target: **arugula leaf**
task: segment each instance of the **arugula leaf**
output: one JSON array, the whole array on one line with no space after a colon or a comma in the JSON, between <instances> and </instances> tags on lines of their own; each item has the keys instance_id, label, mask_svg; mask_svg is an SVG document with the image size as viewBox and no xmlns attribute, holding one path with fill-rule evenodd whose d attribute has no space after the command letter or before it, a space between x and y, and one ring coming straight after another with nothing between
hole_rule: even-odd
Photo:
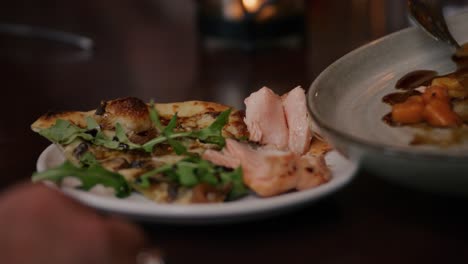
<instances>
[{"instance_id":1,"label":"arugula leaf","mask_svg":"<svg viewBox=\"0 0 468 264\"><path fill-rule=\"evenodd\" d=\"M150 101L150 105L149 112L150 118L157 129L161 132L164 128L161 123L160 120L159 114L156 110L155 108L154 101L152 100Z\"/></svg>"},{"instance_id":2,"label":"arugula leaf","mask_svg":"<svg viewBox=\"0 0 468 264\"><path fill-rule=\"evenodd\" d=\"M177 141L170 137L174 134L174 130L177 124L177 114L178 113L174 114L167 126L163 129L162 134L167 137L167 140L176 153L177 155L181 155L187 152L186 148L182 144L181 142Z\"/></svg>"},{"instance_id":3,"label":"arugula leaf","mask_svg":"<svg viewBox=\"0 0 468 264\"><path fill-rule=\"evenodd\" d=\"M167 140L167 138L163 136L159 136L147 142L142 146L145 151L148 152L152 152L153 149L155 145L159 144Z\"/></svg>"},{"instance_id":4,"label":"arugula leaf","mask_svg":"<svg viewBox=\"0 0 468 264\"><path fill-rule=\"evenodd\" d=\"M222 130L224 126L228 123L230 114L232 109L227 110L222 112L211 125L201 130L192 132L191 136L199 139L203 142L215 144L221 146L219 147L224 147L225 143L225 139L222 135Z\"/></svg>"},{"instance_id":5,"label":"arugula leaf","mask_svg":"<svg viewBox=\"0 0 468 264\"><path fill-rule=\"evenodd\" d=\"M178 155L186 153L186 148L179 142L171 139L186 137L197 139L203 142L215 144L221 147L225 146L225 140L222 134L222 129L228 122L231 109L222 112L211 125L203 129L199 130L184 132L174 132L173 130L177 123L177 113L172 117L167 127L163 128L161 135L147 142L143 145L143 149L147 152L151 152L155 145L168 141L167 142L171 145Z\"/></svg>"},{"instance_id":6,"label":"arugula leaf","mask_svg":"<svg viewBox=\"0 0 468 264\"><path fill-rule=\"evenodd\" d=\"M86 117L87 128L85 129L79 127L66 120L57 119L55 124L48 128L40 130L38 133L53 142L66 145L71 143L78 138L94 143L94 144L106 147L110 149L123 149L127 146L131 149L141 149L142 146L132 143L127 137L123 129L119 123L116 124L116 133L117 141L107 137L101 130L97 122L91 117ZM94 134L90 132L94 130ZM126 144L124 146L120 143Z\"/></svg>"},{"instance_id":7,"label":"arugula leaf","mask_svg":"<svg viewBox=\"0 0 468 264\"><path fill-rule=\"evenodd\" d=\"M187 150L183 143L178 138L188 138L197 139L203 142L219 145L222 148L225 144L225 140L222 134L222 129L228 122L231 109L222 112L211 125L203 129L194 131L176 132L174 130L177 125L177 112L171 119L167 126L163 127L159 119L159 115L154 107L154 103L152 103L150 109L150 117L155 126L162 134L142 145L136 144L129 140L121 124L115 123L115 138L108 138L100 128L99 124L91 117L86 117L87 129L81 128L65 120L57 119L56 124L46 129L39 131L40 134L53 142L61 144L69 144L77 138L79 138L110 149L126 150L127 148L132 149L142 149L147 152L152 152L155 145L166 142L173 148L177 155L187 154Z\"/></svg>"},{"instance_id":8,"label":"arugula leaf","mask_svg":"<svg viewBox=\"0 0 468 264\"><path fill-rule=\"evenodd\" d=\"M102 131L98 131L93 141L94 144L98 145L103 146L110 149L119 149L120 143L121 142L115 141L107 137Z\"/></svg>"},{"instance_id":9,"label":"arugula leaf","mask_svg":"<svg viewBox=\"0 0 468 264\"><path fill-rule=\"evenodd\" d=\"M217 172L216 171L215 167L211 162L201 159L197 162L198 164L196 171L197 169L197 174L200 175L200 181L208 183L212 185L217 185L219 182L218 178L215 176Z\"/></svg>"},{"instance_id":10,"label":"arugula leaf","mask_svg":"<svg viewBox=\"0 0 468 264\"><path fill-rule=\"evenodd\" d=\"M176 112L172 117L167 126L163 129L162 134L165 134L167 136L173 133L173 131L177 124L177 119L178 117Z\"/></svg>"},{"instance_id":11,"label":"arugula leaf","mask_svg":"<svg viewBox=\"0 0 468 264\"><path fill-rule=\"evenodd\" d=\"M186 148L181 142L174 140L175 138L186 137L190 135L190 132L182 132L178 133L174 132L174 130L177 124L177 113L172 116L170 121L167 126L163 128L161 124L162 131L162 135L151 140L147 142L143 145L143 149L147 152L151 152L153 150L154 146L160 143L167 141L175 151L177 155L181 155L187 152Z\"/></svg>"},{"instance_id":12,"label":"arugula leaf","mask_svg":"<svg viewBox=\"0 0 468 264\"><path fill-rule=\"evenodd\" d=\"M186 132L174 133L169 136L166 136L162 135L155 138L147 142L142 146L145 151L148 152L152 152L153 147L158 144L168 141L170 139L172 139L184 137L188 137L191 133L190 131L188 132Z\"/></svg>"},{"instance_id":13,"label":"arugula leaf","mask_svg":"<svg viewBox=\"0 0 468 264\"><path fill-rule=\"evenodd\" d=\"M168 142L174 150L177 155L181 155L186 153L187 151L186 147L180 142L170 138L169 137Z\"/></svg>"},{"instance_id":14,"label":"arugula leaf","mask_svg":"<svg viewBox=\"0 0 468 264\"><path fill-rule=\"evenodd\" d=\"M123 198L129 196L131 192L131 188L130 187L122 175L107 170L97 164L93 164L88 167L82 167L82 168L74 166L71 162L66 161L61 165L43 172L33 174L32 181L35 182L49 180L59 184L65 177L72 176L78 178L82 183L79 189L88 190L98 184L101 184L105 186L114 188L116 197Z\"/></svg>"},{"instance_id":15,"label":"arugula leaf","mask_svg":"<svg viewBox=\"0 0 468 264\"><path fill-rule=\"evenodd\" d=\"M163 174L164 176L168 176L168 179L178 183L184 186L191 187L199 183L198 177L195 173L195 169L197 168L197 163L193 162L191 157L182 160L172 165L168 164L160 167L148 172L141 175L138 180L136 184L141 187L146 188L150 186L150 178L152 178L159 174Z\"/></svg>"},{"instance_id":16,"label":"arugula leaf","mask_svg":"<svg viewBox=\"0 0 468 264\"><path fill-rule=\"evenodd\" d=\"M183 186L192 187L199 183L199 180L194 170L196 165L185 161L186 162L182 161L177 163L175 171L178 176L178 180L181 185Z\"/></svg>"},{"instance_id":17,"label":"arugula leaf","mask_svg":"<svg viewBox=\"0 0 468 264\"><path fill-rule=\"evenodd\" d=\"M95 129L99 130L100 128L100 127L96 120L90 116L87 116L86 119L87 126L87 130L91 130Z\"/></svg>"},{"instance_id":18,"label":"arugula leaf","mask_svg":"<svg viewBox=\"0 0 468 264\"><path fill-rule=\"evenodd\" d=\"M125 144L131 149L141 149L141 145L137 144L134 143L129 140L123 128L120 124L121 123L117 123L116 122L115 127L116 136L119 142ZM120 145L119 143L119 147L121 147Z\"/></svg>"},{"instance_id":19,"label":"arugula leaf","mask_svg":"<svg viewBox=\"0 0 468 264\"><path fill-rule=\"evenodd\" d=\"M165 176L169 180L186 187L192 187L201 183L207 183L214 186L230 186L231 190L228 196L230 200L235 199L247 194L248 190L244 184L242 178L242 170L240 167L233 171L220 166L215 165L208 161L204 160L197 156L193 156L191 157L187 157L172 165L165 165L163 166L141 175L135 184L142 188L148 188L150 185L150 179Z\"/></svg>"},{"instance_id":20,"label":"arugula leaf","mask_svg":"<svg viewBox=\"0 0 468 264\"><path fill-rule=\"evenodd\" d=\"M98 165L98 162L95 156L90 152L85 152L80 158L80 164L84 167L88 167Z\"/></svg>"},{"instance_id":21,"label":"arugula leaf","mask_svg":"<svg viewBox=\"0 0 468 264\"><path fill-rule=\"evenodd\" d=\"M55 124L49 128L40 130L38 133L53 142L66 145L69 144L79 137L85 140L92 140L93 136L89 134L85 133L86 129L79 128L79 127L66 120L57 119Z\"/></svg>"},{"instance_id":22,"label":"arugula leaf","mask_svg":"<svg viewBox=\"0 0 468 264\"><path fill-rule=\"evenodd\" d=\"M248 192L248 188L244 185L243 180L243 176L242 169L243 168L239 167L234 170L235 171L225 172L221 172L220 175L221 181L226 184L232 184L232 188L229 194L228 199L229 200L233 200L241 197L247 194Z\"/></svg>"},{"instance_id":23,"label":"arugula leaf","mask_svg":"<svg viewBox=\"0 0 468 264\"><path fill-rule=\"evenodd\" d=\"M108 148L113 149L117 149L121 150L129 148L130 149L141 149L142 146L134 143L129 140L121 124L117 122L115 125L115 137L117 140L107 137L100 129L100 127L96 121L96 120L91 117L87 117L86 122L87 120L87 127L89 131L96 129L97 133L91 141L97 145L101 145Z\"/></svg>"},{"instance_id":24,"label":"arugula leaf","mask_svg":"<svg viewBox=\"0 0 468 264\"><path fill-rule=\"evenodd\" d=\"M91 140L94 144L106 147L110 149L119 149L120 145L120 142L119 142L107 137L102 131L99 125L95 119L89 116L86 119L87 124L87 128L89 131L93 131L93 130L97 131L95 134L94 138Z\"/></svg>"},{"instance_id":25,"label":"arugula leaf","mask_svg":"<svg viewBox=\"0 0 468 264\"><path fill-rule=\"evenodd\" d=\"M143 188L147 188L150 187L150 183L149 179L154 176L161 173L166 172L166 173L171 170L173 169L173 165L167 164L153 170L147 172L141 175L140 176L137 185Z\"/></svg>"}]
</instances>

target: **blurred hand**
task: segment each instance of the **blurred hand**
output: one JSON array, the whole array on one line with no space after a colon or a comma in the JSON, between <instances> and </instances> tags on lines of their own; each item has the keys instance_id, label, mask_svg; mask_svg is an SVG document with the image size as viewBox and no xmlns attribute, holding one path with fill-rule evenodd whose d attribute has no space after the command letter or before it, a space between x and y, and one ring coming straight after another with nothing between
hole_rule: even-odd
<instances>
[{"instance_id":1,"label":"blurred hand","mask_svg":"<svg viewBox=\"0 0 468 264\"><path fill-rule=\"evenodd\" d=\"M135 264L137 254L145 245L145 238L141 230L135 226L116 218L103 216L71 199L56 190L37 184L24 184L0 194L0 249L1 263L11 263L20 264L25 263L72 264L76 263L85 264Z\"/></svg>"}]
</instances>

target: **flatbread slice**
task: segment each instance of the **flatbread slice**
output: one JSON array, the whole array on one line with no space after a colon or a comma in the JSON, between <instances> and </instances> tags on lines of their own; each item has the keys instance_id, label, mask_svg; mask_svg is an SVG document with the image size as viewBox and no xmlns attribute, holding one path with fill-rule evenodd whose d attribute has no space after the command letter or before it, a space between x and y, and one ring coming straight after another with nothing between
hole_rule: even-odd
<instances>
[{"instance_id":1,"label":"flatbread slice","mask_svg":"<svg viewBox=\"0 0 468 264\"><path fill-rule=\"evenodd\" d=\"M163 166L175 164L183 159L190 158L203 152L207 149L221 149L219 145L193 137L177 138L177 144L172 145L167 142L155 145L149 152L137 146L143 146L154 139L165 135L163 129L158 129L151 117L151 113L157 113L161 127L167 127L171 125L171 121L176 115L176 121L173 125L172 133L184 134L205 129L214 123L220 116L231 108L227 106L210 102L194 101L160 104L148 104L134 97L126 97L113 100L103 101L97 109L83 112L75 111L48 113L38 118L31 126L32 130L46 136L44 131L49 131L59 124L64 126L63 133L56 135L54 141L62 150L67 160L79 167L84 156L91 154L102 167L110 171L122 175L131 186L149 199L162 203L183 203L220 202L226 200L232 188L229 184L225 184L217 186L201 183L187 187L162 177L158 180L152 180L149 186L143 187L138 184L139 177ZM248 131L243 121L244 115L243 111L231 110L225 124L222 128L221 135L225 138L243 139L249 137ZM77 137L70 140L66 135L80 129ZM181 145L188 151L181 155L174 148ZM97 128L91 128L90 123L98 124ZM103 139L97 140L98 136Z\"/></svg>"}]
</instances>

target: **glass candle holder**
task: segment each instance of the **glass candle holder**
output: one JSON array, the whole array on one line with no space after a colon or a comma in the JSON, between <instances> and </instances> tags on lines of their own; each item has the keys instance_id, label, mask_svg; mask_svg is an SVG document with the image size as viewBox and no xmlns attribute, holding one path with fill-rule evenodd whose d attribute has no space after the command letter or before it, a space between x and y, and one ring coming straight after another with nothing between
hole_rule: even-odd
<instances>
[{"instance_id":1,"label":"glass candle holder","mask_svg":"<svg viewBox=\"0 0 468 264\"><path fill-rule=\"evenodd\" d=\"M198 7L198 19L201 36L204 44L210 47L237 47L249 50L266 47L281 45L297 45L302 43L304 34L304 1L300 0L200 0Z\"/></svg>"}]
</instances>

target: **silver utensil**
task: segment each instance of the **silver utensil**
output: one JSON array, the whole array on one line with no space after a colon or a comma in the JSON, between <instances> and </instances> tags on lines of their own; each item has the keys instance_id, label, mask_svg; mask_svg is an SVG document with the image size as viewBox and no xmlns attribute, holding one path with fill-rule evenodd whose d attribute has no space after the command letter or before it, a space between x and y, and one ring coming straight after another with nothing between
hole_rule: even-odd
<instances>
[{"instance_id":1,"label":"silver utensil","mask_svg":"<svg viewBox=\"0 0 468 264\"><path fill-rule=\"evenodd\" d=\"M22 37L30 37L41 38L47 40L65 43L85 51L89 51L92 50L94 44L93 40L87 37L73 33L65 32L42 27L26 25L22 24L14 24L0 23L0 33L10 34Z\"/></svg>"},{"instance_id":2,"label":"silver utensil","mask_svg":"<svg viewBox=\"0 0 468 264\"><path fill-rule=\"evenodd\" d=\"M0 37L8 39L17 41L17 45L7 44L3 46L0 54L0 58L7 58L19 62L42 62L67 63L88 60L93 56L94 46L94 42L91 38L78 34L70 32L62 31L44 27L21 24L0 23ZM65 44L57 49L55 44ZM40 40L42 45L37 45L37 40ZM50 42L51 45L43 45ZM11 43L7 41L6 43Z\"/></svg>"},{"instance_id":3,"label":"silver utensil","mask_svg":"<svg viewBox=\"0 0 468 264\"><path fill-rule=\"evenodd\" d=\"M446 23L442 10L441 4L439 0L408 0L408 7L410 18L423 29L431 36L437 40L445 42L453 46L458 50L461 46L455 39L450 32Z\"/></svg>"}]
</instances>

